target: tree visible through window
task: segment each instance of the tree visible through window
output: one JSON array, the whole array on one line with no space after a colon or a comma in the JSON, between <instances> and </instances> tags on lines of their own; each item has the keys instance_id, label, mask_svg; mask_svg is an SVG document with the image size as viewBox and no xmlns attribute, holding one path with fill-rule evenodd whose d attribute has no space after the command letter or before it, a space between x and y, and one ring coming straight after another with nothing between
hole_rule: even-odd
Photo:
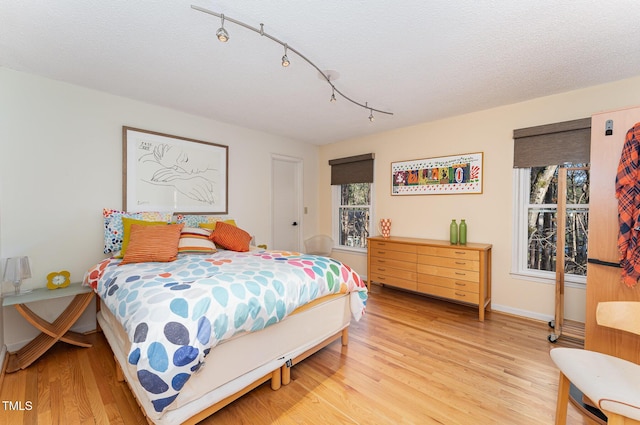
<instances>
[{"instance_id":1,"label":"tree visible through window","mask_svg":"<svg viewBox=\"0 0 640 425\"><path fill-rule=\"evenodd\" d=\"M556 258L558 203L558 165L540 167L533 167L529 169L529 197L527 205L527 240L526 269L555 272L556 268ZM565 252L565 274L580 276L586 276L588 216L589 204L589 170L581 167L580 163L574 166L567 166L567 182Z\"/></svg>"},{"instance_id":2,"label":"tree visible through window","mask_svg":"<svg viewBox=\"0 0 640 425\"><path fill-rule=\"evenodd\" d=\"M371 183L352 183L336 186L339 188L338 225L338 245L342 246L358 248L367 248L367 239L370 234L371 198Z\"/></svg>"}]
</instances>

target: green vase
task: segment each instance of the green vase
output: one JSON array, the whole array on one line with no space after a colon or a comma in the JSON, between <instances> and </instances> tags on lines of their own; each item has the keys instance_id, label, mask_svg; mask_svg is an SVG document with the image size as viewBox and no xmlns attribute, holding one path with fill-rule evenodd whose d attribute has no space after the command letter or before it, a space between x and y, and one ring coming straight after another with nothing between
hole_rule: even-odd
<instances>
[{"instance_id":1,"label":"green vase","mask_svg":"<svg viewBox=\"0 0 640 425\"><path fill-rule=\"evenodd\" d=\"M467 241L467 225L465 221L465 219L461 219L461 222L459 226L459 243L462 245L466 245Z\"/></svg>"},{"instance_id":2,"label":"green vase","mask_svg":"<svg viewBox=\"0 0 640 425\"><path fill-rule=\"evenodd\" d=\"M458 226L455 219L453 219L450 225L450 243L454 245L458 244Z\"/></svg>"}]
</instances>

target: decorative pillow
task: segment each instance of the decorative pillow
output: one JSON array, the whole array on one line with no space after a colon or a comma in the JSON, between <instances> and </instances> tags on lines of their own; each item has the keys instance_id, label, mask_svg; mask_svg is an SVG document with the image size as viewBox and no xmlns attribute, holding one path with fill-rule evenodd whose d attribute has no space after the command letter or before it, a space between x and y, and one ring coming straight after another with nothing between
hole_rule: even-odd
<instances>
[{"instance_id":1,"label":"decorative pillow","mask_svg":"<svg viewBox=\"0 0 640 425\"><path fill-rule=\"evenodd\" d=\"M111 209L103 208L104 232L104 254L113 253L121 250L124 234L122 217L126 217L149 221L161 221L170 222L172 216L171 212L164 213L158 212L127 212Z\"/></svg>"},{"instance_id":2,"label":"decorative pillow","mask_svg":"<svg viewBox=\"0 0 640 425\"><path fill-rule=\"evenodd\" d=\"M235 226L237 226L237 225L234 219L229 219L225 220L218 220L214 222L208 223L200 223L197 225L201 228L209 229L213 231L214 229L215 231L216 225L217 223L222 222Z\"/></svg>"},{"instance_id":3,"label":"decorative pillow","mask_svg":"<svg viewBox=\"0 0 640 425\"><path fill-rule=\"evenodd\" d=\"M218 216L206 215L196 215L180 214L176 214L175 219L176 223L180 224L181 223L188 227L198 227L202 223L215 223L219 221L223 220L223 218Z\"/></svg>"},{"instance_id":4,"label":"decorative pillow","mask_svg":"<svg viewBox=\"0 0 640 425\"><path fill-rule=\"evenodd\" d=\"M182 230L178 246L178 253L203 253L208 254L216 252L216 247L212 240L210 240L211 231L207 229L192 227L184 227Z\"/></svg>"},{"instance_id":5,"label":"decorative pillow","mask_svg":"<svg viewBox=\"0 0 640 425\"><path fill-rule=\"evenodd\" d=\"M175 224L163 226L147 226L132 224L130 231L130 237L128 247L121 264L148 262L168 262L173 261L177 258L178 244L183 226L185 225L179 224Z\"/></svg>"},{"instance_id":6,"label":"decorative pillow","mask_svg":"<svg viewBox=\"0 0 640 425\"><path fill-rule=\"evenodd\" d=\"M165 225L169 224L165 221L148 221L135 219L123 216L122 218L123 228L122 248L121 248L120 252L113 256L116 258L123 258L126 252L130 238L130 229L132 224L144 226Z\"/></svg>"},{"instance_id":7,"label":"decorative pillow","mask_svg":"<svg viewBox=\"0 0 640 425\"><path fill-rule=\"evenodd\" d=\"M249 245L252 238L250 234L236 226L223 222L218 222L215 231L211 234L211 238L215 244L232 251L243 252L249 251Z\"/></svg>"}]
</instances>

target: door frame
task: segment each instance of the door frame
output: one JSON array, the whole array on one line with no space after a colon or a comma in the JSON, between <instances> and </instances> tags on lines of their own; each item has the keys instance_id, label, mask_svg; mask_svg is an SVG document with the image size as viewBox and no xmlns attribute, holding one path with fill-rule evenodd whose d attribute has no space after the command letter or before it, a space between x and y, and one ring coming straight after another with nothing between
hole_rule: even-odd
<instances>
[{"instance_id":1,"label":"door frame","mask_svg":"<svg viewBox=\"0 0 640 425\"><path fill-rule=\"evenodd\" d=\"M303 216L303 160L302 158L273 153L271 155L271 209L271 243L274 244L275 228L276 206L274 198L275 191L274 182L274 170L276 166L276 161L293 163L295 170L294 194L295 198L295 205L298 225L297 246L297 250L301 252L303 245L303 229L304 223Z\"/></svg>"}]
</instances>

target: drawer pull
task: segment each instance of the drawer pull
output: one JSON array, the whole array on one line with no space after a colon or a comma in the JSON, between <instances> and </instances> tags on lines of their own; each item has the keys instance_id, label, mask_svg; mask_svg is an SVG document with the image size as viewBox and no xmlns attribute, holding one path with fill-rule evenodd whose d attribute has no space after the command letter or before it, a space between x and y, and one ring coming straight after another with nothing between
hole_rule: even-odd
<instances>
[{"instance_id":1,"label":"drawer pull","mask_svg":"<svg viewBox=\"0 0 640 425\"><path fill-rule=\"evenodd\" d=\"M460 262L456 261L455 264L460 265L466 265L466 262Z\"/></svg>"},{"instance_id":2,"label":"drawer pull","mask_svg":"<svg viewBox=\"0 0 640 425\"><path fill-rule=\"evenodd\" d=\"M466 285L465 283L459 282L456 281L455 284L456 286L460 286L465 287Z\"/></svg>"},{"instance_id":3,"label":"drawer pull","mask_svg":"<svg viewBox=\"0 0 640 425\"><path fill-rule=\"evenodd\" d=\"M377 254L380 255L385 255L386 253L386 251L378 251Z\"/></svg>"},{"instance_id":4,"label":"drawer pull","mask_svg":"<svg viewBox=\"0 0 640 425\"><path fill-rule=\"evenodd\" d=\"M457 275L466 276L466 273L456 272L454 273Z\"/></svg>"},{"instance_id":5,"label":"drawer pull","mask_svg":"<svg viewBox=\"0 0 640 425\"><path fill-rule=\"evenodd\" d=\"M386 270L386 268L378 268L378 271L383 272L387 271Z\"/></svg>"},{"instance_id":6,"label":"drawer pull","mask_svg":"<svg viewBox=\"0 0 640 425\"><path fill-rule=\"evenodd\" d=\"M456 296L461 297L466 297L466 294L462 293L460 293L456 291L455 294Z\"/></svg>"},{"instance_id":7,"label":"drawer pull","mask_svg":"<svg viewBox=\"0 0 640 425\"><path fill-rule=\"evenodd\" d=\"M453 251L457 254L464 255L467 253L464 251Z\"/></svg>"}]
</instances>

